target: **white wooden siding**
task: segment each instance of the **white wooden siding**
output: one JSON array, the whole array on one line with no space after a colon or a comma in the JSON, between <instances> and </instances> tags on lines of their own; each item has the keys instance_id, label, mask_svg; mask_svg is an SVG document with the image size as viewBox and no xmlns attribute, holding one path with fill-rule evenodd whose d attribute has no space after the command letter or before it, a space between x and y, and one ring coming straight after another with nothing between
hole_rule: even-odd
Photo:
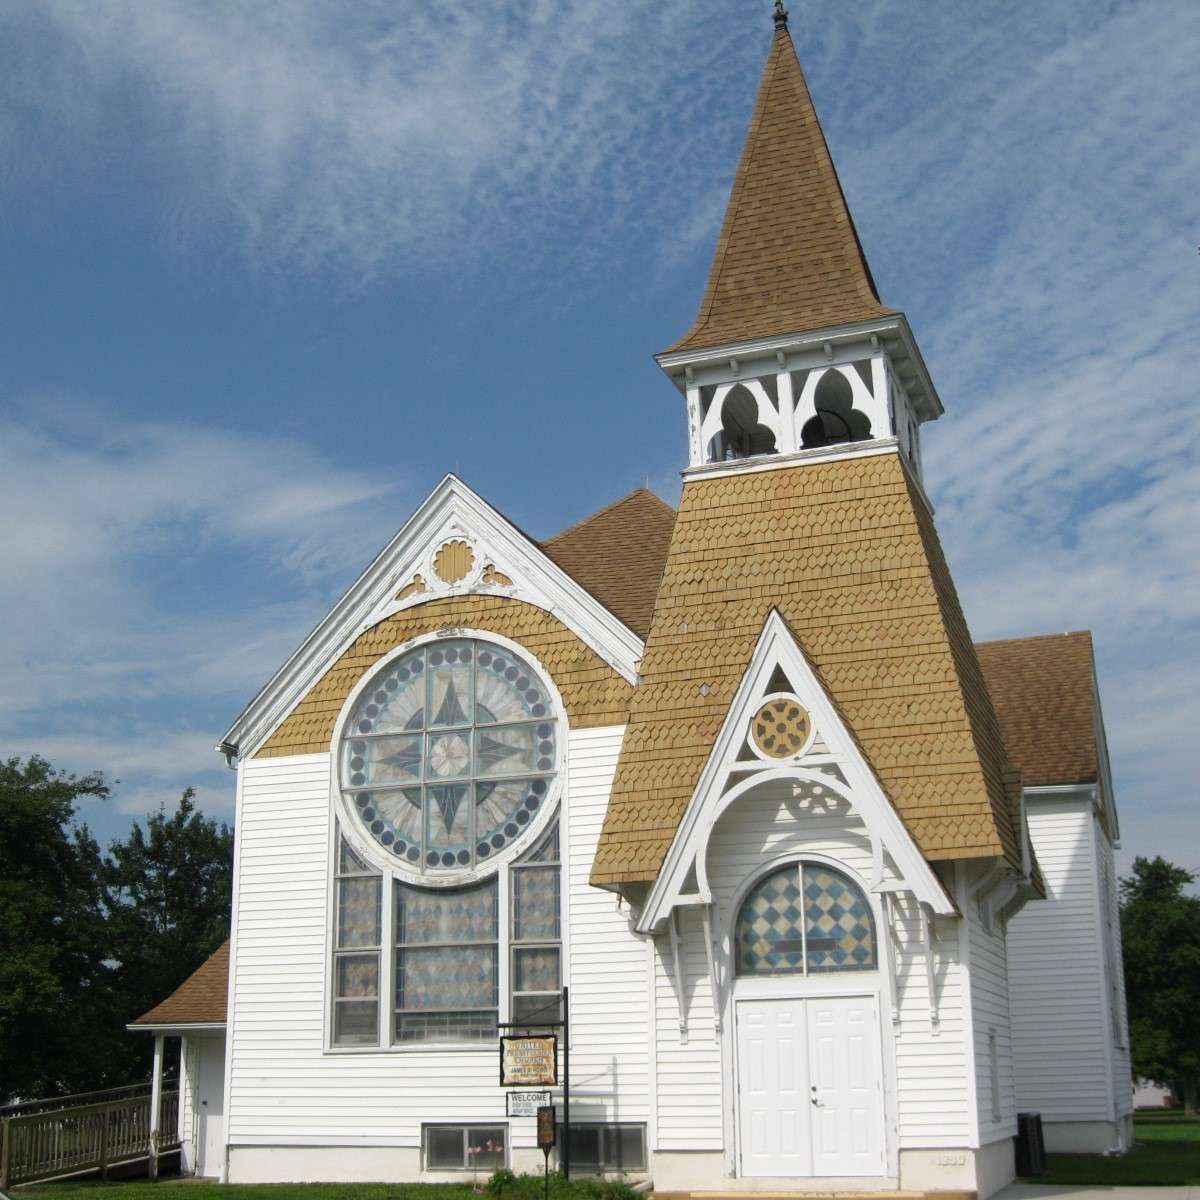
<instances>
[{"instance_id":1,"label":"white wooden siding","mask_svg":"<svg viewBox=\"0 0 1200 1200\"><path fill-rule=\"evenodd\" d=\"M932 1027L918 913L901 899L897 916L900 1023L896 1030L897 1122L900 1149L969 1145L971 1129L958 944L953 921L939 923L944 936L935 944L940 1022ZM714 1027L713 1000L699 914L681 909L682 960L687 1019L686 1042L682 1036L669 936L657 935L655 987L657 1022L658 1148L665 1150L722 1150L730 1130L722 1114L731 1107L732 1041L727 1027L723 1044ZM714 938L721 946L720 985L726 996L731 980L728 958L737 892L764 862L785 855L822 854L844 863L866 880L871 876L870 847L859 819L839 812L824 815L804 808L778 790L750 793L733 805L716 825L709 847L709 877L714 899ZM722 1073L722 1053L730 1058L729 1069ZM887 969L880 945L881 970ZM885 992L884 1019L889 1019Z\"/></svg>"},{"instance_id":2,"label":"white wooden siding","mask_svg":"<svg viewBox=\"0 0 1200 1200\"><path fill-rule=\"evenodd\" d=\"M1031 840L1047 886L1048 899L1030 901L1009 923L1007 937L1017 1107L1040 1111L1045 1122L1112 1120L1113 1104L1107 1059L1110 1052L1111 1032L1106 1016L1105 983L1098 905L1099 892L1091 802L1084 798L1064 800L1027 797L1026 804Z\"/></svg>"},{"instance_id":3,"label":"white wooden siding","mask_svg":"<svg viewBox=\"0 0 1200 1200\"><path fill-rule=\"evenodd\" d=\"M471 1120L509 1123L513 1147L534 1145L534 1121L506 1119L495 1046L434 1051L415 1049L325 1052L326 927L330 815L328 754L252 760L243 765L243 795L237 847L239 870L228 1135L231 1144L364 1144L418 1146L422 1122ZM610 728L572 732L568 742L568 811L563 833L569 885L571 990L574 1027L573 1089L581 1101L579 1115L612 1111L623 1120L646 1120L648 1034L646 954L610 895L590 888L586 881L624 729Z\"/></svg>"},{"instance_id":4,"label":"white wooden siding","mask_svg":"<svg viewBox=\"0 0 1200 1200\"><path fill-rule=\"evenodd\" d=\"M986 862L976 869L964 871L965 892L957 898L966 923L975 1070L975 1088L977 1100L980 1144L1015 1135L1017 1111L1013 1054L1012 1020L1008 979L1006 935L998 916L993 915L991 933L984 928L972 895L974 887L992 864ZM994 1111L992 1072L993 1058L988 1035L995 1032L996 1089L999 1099L999 1114Z\"/></svg>"}]
</instances>

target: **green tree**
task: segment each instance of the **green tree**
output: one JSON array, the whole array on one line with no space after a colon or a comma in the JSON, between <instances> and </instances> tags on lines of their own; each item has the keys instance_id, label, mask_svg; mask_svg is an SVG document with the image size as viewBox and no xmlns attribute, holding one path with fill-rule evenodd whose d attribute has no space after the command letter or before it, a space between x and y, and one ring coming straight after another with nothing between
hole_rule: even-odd
<instances>
[{"instance_id":1,"label":"green tree","mask_svg":"<svg viewBox=\"0 0 1200 1200\"><path fill-rule=\"evenodd\" d=\"M108 942L114 963L113 986L129 1022L169 995L228 937L232 887L233 832L227 825L208 818L196 810L193 789L187 789L172 813L163 807L147 817L145 827L135 822L127 839L111 843L103 874L107 894ZM149 1062L150 1039L126 1034L126 1051L130 1078L138 1078Z\"/></svg>"},{"instance_id":2,"label":"green tree","mask_svg":"<svg viewBox=\"0 0 1200 1200\"><path fill-rule=\"evenodd\" d=\"M1200 1108L1200 899L1184 892L1195 875L1158 857L1151 860L1140 857L1134 860L1132 876L1121 880L1121 926L1134 1074L1174 1088L1183 1098L1188 1113L1195 1115Z\"/></svg>"},{"instance_id":3,"label":"green tree","mask_svg":"<svg viewBox=\"0 0 1200 1200\"><path fill-rule=\"evenodd\" d=\"M76 777L56 770L36 755L23 763L15 757L0 763L0 1099L28 1098L104 1085L109 1064L93 1053L95 1034L113 1019L110 965L106 962L100 850L85 825L75 823L77 801L85 797L106 798L109 789L99 774Z\"/></svg>"}]
</instances>

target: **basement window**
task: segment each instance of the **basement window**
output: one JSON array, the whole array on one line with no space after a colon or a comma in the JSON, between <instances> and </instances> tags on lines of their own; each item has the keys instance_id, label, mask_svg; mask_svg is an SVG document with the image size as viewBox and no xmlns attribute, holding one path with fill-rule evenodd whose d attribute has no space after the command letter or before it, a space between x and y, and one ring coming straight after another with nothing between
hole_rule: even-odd
<instances>
[{"instance_id":1,"label":"basement window","mask_svg":"<svg viewBox=\"0 0 1200 1200\"><path fill-rule=\"evenodd\" d=\"M477 1170L490 1172L505 1166L507 1161L507 1129L503 1126L424 1125L423 1129L424 1167L428 1170Z\"/></svg>"},{"instance_id":2,"label":"basement window","mask_svg":"<svg viewBox=\"0 0 1200 1200\"><path fill-rule=\"evenodd\" d=\"M646 1167L645 1126L640 1124L592 1124L571 1122L570 1161L573 1170L598 1172L642 1170ZM561 1124L559 1130L560 1146L564 1135Z\"/></svg>"}]
</instances>

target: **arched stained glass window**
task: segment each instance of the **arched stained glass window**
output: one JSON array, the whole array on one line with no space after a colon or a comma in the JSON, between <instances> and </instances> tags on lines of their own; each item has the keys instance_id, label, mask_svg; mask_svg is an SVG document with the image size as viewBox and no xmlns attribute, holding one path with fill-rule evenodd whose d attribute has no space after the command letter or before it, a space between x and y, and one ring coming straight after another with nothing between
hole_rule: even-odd
<instances>
[{"instance_id":1,"label":"arched stained glass window","mask_svg":"<svg viewBox=\"0 0 1200 1200\"><path fill-rule=\"evenodd\" d=\"M876 935L870 906L862 889L845 874L820 864L797 862L759 879L743 901L736 923L735 942L736 968L738 975L811 974L835 971L876 969L877 963Z\"/></svg>"}]
</instances>

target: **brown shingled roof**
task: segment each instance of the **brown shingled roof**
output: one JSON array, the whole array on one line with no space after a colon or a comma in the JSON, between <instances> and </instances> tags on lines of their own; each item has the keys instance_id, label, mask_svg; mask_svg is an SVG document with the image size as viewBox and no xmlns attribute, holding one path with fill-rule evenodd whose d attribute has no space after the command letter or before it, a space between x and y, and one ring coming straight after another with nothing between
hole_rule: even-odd
<instances>
[{"instance_id":1,"label":"brown shingled roof","mask_svg":"<svg viewBox=\"0 0 1200 1200\"><path fill-rule=\"evenodd\" d=\"M1021 767L1023 786L1047 786L1097 782L1098 762L1096 731L1096 690L1092 638L1087 630L1067 633L979 643L976 650L994 704L1009 755Z\"/></svg>"},{"instance_id":2,"label":"brown shingled roof","mask_svg":"<svg viewBox=\"0 0 1200 1200\"><path fill-rule=\"evenodd\" d=\"M167 998L133 1022L134 1026L166 1026L222 1023L226 1020L229 955L229 942L227 941L214 953L177 989Z\"/></svg>"},{"instance_id":3,"label":"brown shingled roof","mask_svg":"<svg viewBox=\"0 0 1200 1200\"><path fill-rule=\"evenodd\" d=\"M877 318L893 311L881 304L787 28L775 33L696 323L671 351L715 346Z\"/></svg>"},{"instance_id":4,"label":"brown shingled roof","mask_svg":"<svg viewBox=\"0 0 1200 1200\"><path fill-rule=\"evenodd\" d=\"M641 638L647 634L676 516L675 510L643 486L540 544L547 555Z\"/></svg>"},{"instance_id":5,"label":"brown shingled roof","mask_svg":"<svg viewBox=\"0 0 1200 1200\"><path fill-rule=\"evenodd\" d=\"M779 609L841 708L890 797L928 859L1004 855L1019 866L1009 766L999 728L931 518L899 455L879 455L689 482L685 485L607 814L591 877L601 887L654 880L771 608Z\"/></svg>"}]
</instances>

